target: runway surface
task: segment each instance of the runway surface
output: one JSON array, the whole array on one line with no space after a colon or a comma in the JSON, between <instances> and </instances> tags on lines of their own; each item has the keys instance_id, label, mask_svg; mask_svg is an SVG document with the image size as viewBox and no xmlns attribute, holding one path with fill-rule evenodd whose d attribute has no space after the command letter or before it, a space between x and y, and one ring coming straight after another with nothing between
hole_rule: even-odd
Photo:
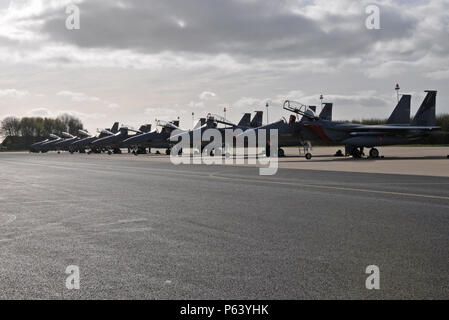
<instances>
[{"instance_id":1,"label":"runway surface","mask_svg":"<svg viewBox=\"0 0 449 320\"><path fill-rule=\"evenodd\" d=\"M149 161L149 157L53 154L40 155L0 153L0 298L129 299L364 299L449 298L449 178L441 177L282 169L274 177L261 177L257 168L228 166L175 166L167 162ZM68 290L65 286L66 277L65 270L68 265L79 265L81 276L80 290ZM367 290L365 268L376 264L380 269L380 290Z\"/></svg>"}]
</instances>

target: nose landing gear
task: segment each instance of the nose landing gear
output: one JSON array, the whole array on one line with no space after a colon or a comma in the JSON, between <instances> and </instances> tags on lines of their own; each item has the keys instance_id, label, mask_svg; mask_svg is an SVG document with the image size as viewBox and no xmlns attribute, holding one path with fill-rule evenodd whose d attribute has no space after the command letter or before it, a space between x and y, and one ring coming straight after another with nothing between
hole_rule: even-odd
<instances>
[{"instance_id":1,"label":"nose landing gear","mask_svg":"<svg viewBox=\"0 0 449 320\"><path fill-rule=\"evenodd\" d=\"M374 148L372 148L369 153L370 157L374 159L379 158L379 153L378 149Z\"/></svg>"},{"instance_id":2,"label":"nose landing gear","mask_svg":"<svg viewBox=\"0 0 449 320\"><path fill-rule=\"evenodd\" d=\"M350 155L355 159L359 159L363 157L364 155L364 147L354 146L347 146L345 147L346 155Z\"/></svg>"},{"instance_id":3,"label":"nose landing gear","mask_svg":"<svg viewBox=\"0 0 449 320\"><path fill-rule=\"evenodd\" d=\"M285 157L285 153L283 149L281 148L279 148L278 151L278 157Z\"/></svg>"}]
</instances>

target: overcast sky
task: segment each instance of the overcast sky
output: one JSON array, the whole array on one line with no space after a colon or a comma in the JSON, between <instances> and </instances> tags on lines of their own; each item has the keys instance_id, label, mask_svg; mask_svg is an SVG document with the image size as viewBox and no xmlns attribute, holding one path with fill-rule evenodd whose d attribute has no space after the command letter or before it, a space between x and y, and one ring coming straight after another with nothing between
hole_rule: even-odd
<instances>
[{"instance_id":1,"label":"overcast sky","mask_svg":"<svg viewBox=\"0 0 449 320\"><path fill-rule=\"evenodd\" d=\"M0 0L0 119L10 115L21 116L54 116L66 112L79 116L90 131L108 126L114 121L137 127L141 124L154 122L155 118L169 120L180 116L182 128L191 128L193 111L196 119L210 112L222 114L224 105L228 110L228 118L237 121L242 113L265 109L265 101L271 101L270 122L289 115L280 107L286 98L310 104L319 104L319 95L324 93L325 101L334 102L334 114L337 119L356 119L372 117L387 117L396 103L394 84L399 81L403 93L412 93L412 113L419 107L425 89L438 89L437 112L449 112L449 0L374 1L284 0L86 0L82 1L48 0ZM66 6L74 3L80 8L80 30L66 29ZM376 4L380 10L380 30L366 29L366 6Z\"/></svg>"}]
</instances>

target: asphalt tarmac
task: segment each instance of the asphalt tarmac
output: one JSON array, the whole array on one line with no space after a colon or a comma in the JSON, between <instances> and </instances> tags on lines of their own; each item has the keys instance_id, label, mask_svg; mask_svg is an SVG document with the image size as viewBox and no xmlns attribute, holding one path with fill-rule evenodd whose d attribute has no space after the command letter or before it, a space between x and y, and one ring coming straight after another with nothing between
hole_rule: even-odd
<instances>
[{"instance_id":1,"label":"asphalt tarmac","mask_svg":"<svg viewBox=\"0 0 449 320\"><path fill-rule=\"evenodd\" d=\"M445 177L282 169L274 177L261 177L255 167L174 165L166 161L147 161L151 156L134 157L129 155L91 155L4 153L0 156L0 299L11 299L305 299L449 299L449 178ZM366 267L374 264L380 268L380 290L369 290L365 288ZM66 268L70 265L80 266L80 290L66 289Z\"/></svg>"}]
</instances>

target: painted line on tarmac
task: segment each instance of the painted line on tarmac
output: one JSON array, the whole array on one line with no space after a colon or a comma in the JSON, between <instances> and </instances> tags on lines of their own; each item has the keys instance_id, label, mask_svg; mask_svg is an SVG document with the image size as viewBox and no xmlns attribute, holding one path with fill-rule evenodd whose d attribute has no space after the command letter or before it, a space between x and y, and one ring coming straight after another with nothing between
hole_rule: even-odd
<instances>
[{"instance_id":1,"label":"painted line on tarmac","mask_svg":"<svg viewBox=\"0 0 449 320\"><path fill-rule=\"evenodd\" d=\"M219 175L219 173L211 173L208 177L227 180L236 180L250 182L255 182L269 184L286 185L319 189L335 190L356 192L363 193L381 194L402 196L418 198L423 198L445 200L449 200L449 196L445 196L431 195L410 193L389 191L378 190L370 189L365 189L346 187L333 186L299 183L293 182L279 181L267 180L248 178L243 178L240 176L227 176Z\"/></svg>"}]
</instances>

